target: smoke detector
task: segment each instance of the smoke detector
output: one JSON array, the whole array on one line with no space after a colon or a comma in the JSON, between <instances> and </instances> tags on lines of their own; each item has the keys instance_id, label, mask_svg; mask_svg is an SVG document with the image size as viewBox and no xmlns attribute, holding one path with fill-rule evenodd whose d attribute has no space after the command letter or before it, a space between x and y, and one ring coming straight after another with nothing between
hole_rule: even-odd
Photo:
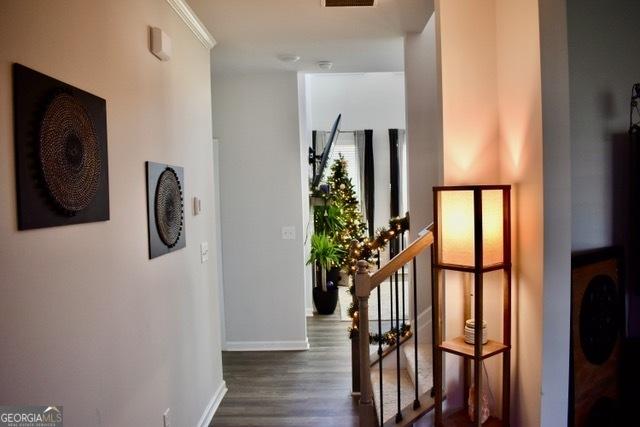
<instances>
[{"instance_id":1,"label":"smoke detector","mask_svg":"<svg viewBox=\"0 0 640 427\"><path fill-rule=\"evenodd\" d=\"M330 61L320 61L316 63L318 67L323 70L329 70L333 67L333 63Z\"/></svg>"},{"instance_id":2,"label":"smoke detector","mask_svg":"<svg viewBox=\"0 0 640 427\"><path fill-rule=\"evenodd\" d=\"M371 7L376 6L377 0L321 0L322 7Z\"/></svg>"}]
</instances>

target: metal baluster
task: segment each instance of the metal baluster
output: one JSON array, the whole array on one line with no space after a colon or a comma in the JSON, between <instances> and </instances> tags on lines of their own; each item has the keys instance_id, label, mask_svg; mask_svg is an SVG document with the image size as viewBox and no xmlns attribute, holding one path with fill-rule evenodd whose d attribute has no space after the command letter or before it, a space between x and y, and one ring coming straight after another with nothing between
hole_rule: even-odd
<instances>
[{"instance_id":1,"label":"metal baluster","mask_svg":"<svg viewBox=\"0 0 640 427\"><path fill-rule=\"evenodd\" d=\"M395 419L396 423L401 422L403 418L401 411L401 391L400 368L400 319L399 306L398 283L398 274L396 269L395 275L395 287L396 297L395 301L396 307L396 344L396 369L397 391L397 413Z\"/></svg>"},{"instance_id":2,"label":"metal baluster","mask_svg":"<svg viewBox=\"0 0 640 427\"><path fill-rule=\"evenodd\" d=\"M392 277L389 277L390 291L390 324L389 329L393 328L394 320L393 322L394 317L393 298L393 282ZM390 242L389 245L389 255L391 259L393 256L393 251L392 242ZM380 263L380 257L378 254L378 259Z\"/></svg>"},{"instance_id":3,"label":"metal baluster","mask_svg":"<svg viewBox=\"0 0 640 427\"><path fill-rule=\"evenodd\" d=\"M405 265L403 264L401 271L401 275L402 285L401 289L402 293L402 320L404 324L406 318L405 311L405 285L406 281L405 280ZM400 247L400 252L404 251L405 245L404 232L399 235L401 249Z\"/></svg>"},{"instance_id":4,"label":"metal baluster","mask_svg":"<svg viewBox=\"0 0 640 427\"><path fill-rule=\"evenodd\" d=\"M417 281L416 258L414 256L412 262L413 284L413 306L414 320L412 330L413 328L414 344L414 365L415 399L413 405L414 410L420 407L421 404L419 399L418 358L418 318L417 295Z\"/></svg>"},{"instance_id":5,"label":"metal baluster","mask_svg":"<svg viewBox=\"0 0 640 427\"><path fill-rule=\"evenodd\" d=\"M383 355L382 344L382 322L381 299L381 288L379 285L377 288L377 292L378 328L378 334L380 338L378 345L378 354L379 376L380 413L380 426L384 425L383 402L383 360L382 353Z\"/></svg>"}]
</instances>

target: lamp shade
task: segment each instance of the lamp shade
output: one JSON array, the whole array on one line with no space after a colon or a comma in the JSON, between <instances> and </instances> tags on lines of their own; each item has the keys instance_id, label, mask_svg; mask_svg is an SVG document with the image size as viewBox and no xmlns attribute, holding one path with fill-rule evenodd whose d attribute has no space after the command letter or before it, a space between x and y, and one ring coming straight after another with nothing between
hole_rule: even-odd
<instances>
[{"instance_id":1,"label":"lamp shade","mask_svg":"<svg viewBox=\"0 0 640 427\"><path fill-rule=\"evenodd\" d=\"M504 265L509 259L510 244L508 245L510 221L509 214L510 186L482 186L434 187L434 207L435 211L437 263L443 267L461 267L465 269L485 268ZM482 261L476 264L476 259ZM479 236L480 242L476 241Z\"/></svg>"}]
</instances>

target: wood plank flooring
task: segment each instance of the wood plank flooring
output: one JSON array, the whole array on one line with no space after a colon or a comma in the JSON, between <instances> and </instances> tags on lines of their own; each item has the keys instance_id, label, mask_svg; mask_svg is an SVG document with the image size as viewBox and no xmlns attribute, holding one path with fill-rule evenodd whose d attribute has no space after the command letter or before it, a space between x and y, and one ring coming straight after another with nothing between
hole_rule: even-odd
<instances>
[{"instance_id":1,"label":"wood plank flooring","mask_svg":"<svg viewBox=\"0 0 640 427\"><path fill-rule=\"evenodd\" d=\"M348 322L341 322L336 315L306 318L310 347L309 351L289 352L223 352L223 368L228 390L209 427L282 427L286 426L307 427L354 427L358 425L357 410L357 400L351 397L350 342L347 338Z\"/></svg>"}]
</instances>

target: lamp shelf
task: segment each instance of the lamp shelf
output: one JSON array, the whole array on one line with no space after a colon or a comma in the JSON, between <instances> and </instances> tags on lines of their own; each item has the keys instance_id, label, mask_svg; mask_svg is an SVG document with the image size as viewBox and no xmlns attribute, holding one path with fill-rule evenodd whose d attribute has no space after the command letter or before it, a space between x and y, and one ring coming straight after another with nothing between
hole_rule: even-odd
<instances>
[{"instance_id":1,"label":"lamp shelf","mask_svg":"<svg viewBox=\"0 0 640 427\"><path fill-rule=\"evenodd\" d=\"M470 420L468 414L468 409L466 408L455 410L455 411L451 413L446 415L444 422L444 426L451 427L466 427L474 425ZM484 427L500 427L504 425L499 418L491 416L481 425Z\"/></svg>"},{"instance_id":2,"label":"lamp shelf","mask_svg":"<svg viewBox=\"0 0 640 427\"><path fill-rule=\"evenodd\" d=\"M452 264L441 264L434 264L434 268L446 270L458 271L463 272L473 273L477 272L476 268L472 266L468 266ZM484 266L479 270L483 273L500 270L511 267L511 265L506 263L497 263Z\"/></svg>"},{"instance_id":3,"label":"lamp shelf","mask_svg":"<svg viewBox=\"0 0 640 427\"><path fill-rule=\"evenodd\" d=\"M440 350L470 359L476 359L474 345L466 343L463 336L459 336L450 340L443 341L438 347ZM483 360L500 353L507 351L510 347L500 342L492 340L488 340L487 343L482 346L482 353L478 358L479 360Z\"/></svg>"}]
</instances>

